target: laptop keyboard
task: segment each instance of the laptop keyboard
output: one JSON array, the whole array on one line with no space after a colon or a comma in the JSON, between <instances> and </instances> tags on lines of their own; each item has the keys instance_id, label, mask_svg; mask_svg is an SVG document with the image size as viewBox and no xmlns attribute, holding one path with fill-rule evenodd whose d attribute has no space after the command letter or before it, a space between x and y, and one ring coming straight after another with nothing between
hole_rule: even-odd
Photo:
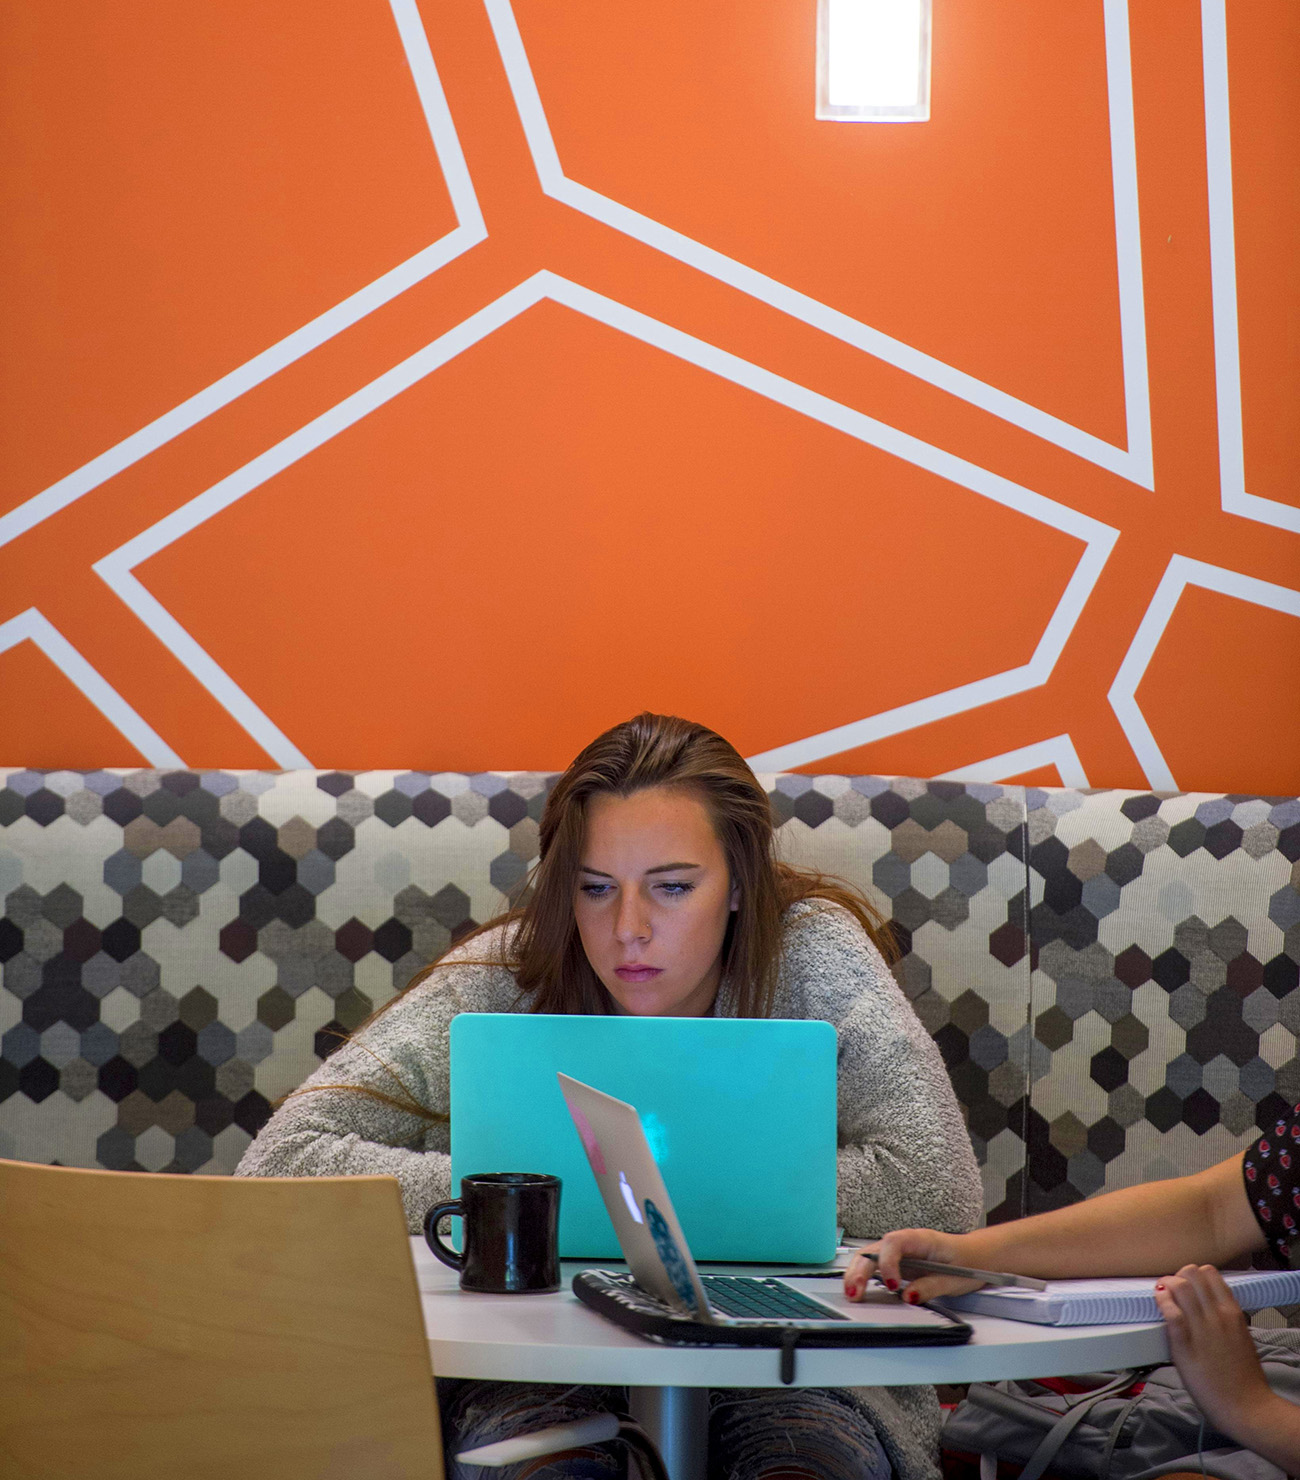
<instances>
[{"instance_id":1,"label":"laptop keyboard","mask_svg":"<svg viewBox=\"0 0 1300 1480\"><path fill-rule=\"evenodd\" d=\"M701 1279L710 1304L718 1311L731 1317L752 1319L847 1320L847 1316L809 1297L781 1281L748 1276L703 1275Z\"/></svg>"}]
</instances>

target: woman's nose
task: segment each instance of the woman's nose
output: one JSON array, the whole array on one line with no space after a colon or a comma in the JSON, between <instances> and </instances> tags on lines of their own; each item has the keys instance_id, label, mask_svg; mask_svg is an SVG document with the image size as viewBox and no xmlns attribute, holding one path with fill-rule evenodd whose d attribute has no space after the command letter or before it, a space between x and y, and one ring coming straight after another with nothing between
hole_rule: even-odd
<instances>
[{"instance_id":1,"label":"woman's nose","mask_svg":"<svg viewBox=\"0 0 1300 1480\"><path fill-rule=\"evenodd\" d=\"M615 929L616 937L625 944L649 938L650 932L648 916L643 903L635 892L625 892L620 900Z\"/></svg>"}]
</instances>

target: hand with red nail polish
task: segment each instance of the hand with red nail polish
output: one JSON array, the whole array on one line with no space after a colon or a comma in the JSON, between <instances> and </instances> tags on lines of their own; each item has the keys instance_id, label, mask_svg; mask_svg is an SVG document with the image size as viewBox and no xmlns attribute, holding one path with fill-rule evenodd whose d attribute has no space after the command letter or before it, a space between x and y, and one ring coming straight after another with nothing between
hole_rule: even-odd
<instances>
[{"instance_id":1,"label":"hand with red nail polish","mask_svg":"<svg viewBox=\"0 0 1300 1480\"><path fill-rule=\"evenodd\" d=\"M911 1307L979 1287L977 1282L915 1269L917 1263L1000 1271L1047 1280L1147 1275L1168 1334L1171 1355L1190 1394L1217 1430L1300 1480L1300 1405L1270 1387L1241 1307L1218 1271L1246 1255L1269 1251L1286 1266L1300 1251L1300 1233L1276 1215L1284 1204L1282 1173L1291 1171L1300 1136L1300 1109L1272 1123L1258 1143L1200 1172L1112 1190L1044 1213L987 1224L964 1234L908 1227L889 1232L859 1253L865 1271L869 1263L887 1288L901 1287L901 1299ZM1277 1172L1260 1171L1266 1160Z\"/></svg>"},{"instance_id":2,"label":"hand with red nail polish","mask_svg":"<svg viewBox=\"0 0 1300 1480\"><path fill-rule=\"evenodd\" d=\"M980 1282L946 1275L923 1274L913 1280L903 1266L908 1258L926 1259L950 1264L963 1264L983 1268L994 1267L988 1264L977 1265L975 1260L959 1257L964 1241L971 1235L954 1235L933 1230L916 1228L897 1230L857 1251L846 1275L846 1288L851 1283L867 1284L873 1275L889 1292L897 1294L910 1288L916 1291L916 1303L922 1304L938 1296L966 1293L979 1287Z\"/></svg>"},{"instance_id":3,"label":"hand with red nail polish","mask_svg":"<svg viewBox=\"0 0 1300 1480\"><path fill-rule=\"evenodd\" d=\"M1248 1448L1289 1468L1300 1455L1300 1408L1271 1389L1252 1340L1246 1316L1216 1267L1188 1264L1155 1286L1157 1303L1166 1324L1171 1353L1183 1381L1200 1409L1217 1429Z\"/></svg>"}]
</instances>

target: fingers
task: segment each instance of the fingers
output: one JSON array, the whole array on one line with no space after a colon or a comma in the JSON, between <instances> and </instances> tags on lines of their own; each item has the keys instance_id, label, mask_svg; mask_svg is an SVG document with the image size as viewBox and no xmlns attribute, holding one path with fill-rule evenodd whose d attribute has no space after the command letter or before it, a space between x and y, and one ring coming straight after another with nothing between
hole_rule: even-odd
<instances>
[{"instance_id":1,"label":"fingers","mask_svg":"<svg viewBox=\"0 0 1300 1480\"><path fill-rule=\"evenodd\" d=\"M1217 1269L1208 1265L1188 1265L1156 1284L1155 1296L1159 1310L1168 1327L1171 1348L1176 1360L1198 1350L1239 1342L1248 1322L1238 1302Z\"/></svg>"},{"instance_id":2,"label":"fingers","mask_svg":"<svg viewBox=\"0 0 1300 1480\"><path fill-rule=\"evenodd\" d=\"M1241 1315L1240 1306L1218 1270L1210 1265L1187 1265L1162 1282L1164 1291L1157 1287L1157 1301L1164 1293L1185 1318L1201 1323L1213 1319L1236 1318Z\"/></svg>"},{"instance_id":3,"label":"fingers","mask_svg":"<svg viewBox=\"0 0 1300 1480\"><path fill-rule=\"evenodd\" d=\"M1189 1265L1156 1284L1154 1292L1158 1307L1166 1319L1185 1326L1191 1320L1199 1321L1203 1314L1200 1287L1193 1277L1197 1274L1198 1267Z\"/></svg>"},{"instance_id":4,"label":"fingers","mask_svg":"<svg viewBox=\"0 0 1300 1480\"><path fill-rule=\"evenodd\" d=\"M1154 1290L1155 1299L1161 1316L1168 1323L1182 1320L1182 1312L1173 1293L1173 1287L1176 1277L1170 1276L1164 1281L1157 1283Z\"/></svg>"},{"instance_id":5,"label":"fingers","mask_svg":"<svg viewBox=\"0 0 1300 1480\"><path fill-rule=\"evenodd\" d=\"M1242 1417L1268 1397L1269 1389L1244 1313L1220 1273L1209 1265L1190 1265L1156 1283L1155 1298L1166 1323L1172 1357L1189 1392L1206 1417L1231 1436Z\"/></svg>"},{"instance_id":6,"label":"fingers","mask_svg":"<svg viewBox=\"0 0 1300 1480\"><path fill-rule=\"evenodd\" d=\"M885 1286L898 1294L901 1290L901 1297L907 1304L918 1304L944 1294L960 1293L978 1287L974 1282L957 1280L940 1276L923 1276L903 1285L897 1279ZM850 1300L859 1300L863 1298L875 1275L875 1262L862 1260L866 1274L858 1273L851 1265L845 1276L845 1293ZM877 1289L886 1282L882 1280L875 1285Z\"/></svg>"},{"instance_id":7,"label":"fingers","mask_svg":"<svg viewBox=\"0 0 1300 1480\"><path fill-rule=\"evenodd\" d=\"M1201 1288L1197 1279L1198 1266L1187 1265L1166 1281L1166 1289L1181 1314L1188 1320L1200 1320L1204 1313Z\"/></svg>"},{"instance_id":8,"label":"fingers","mask_svg":"<svg viewBox=\"0 0 1300 1480\"><path fill-rule=\"evenodd\" d=\"M862 1299L874 1277L889 1290L902 1293L909 1303L918 1303L940 1295L962 1293L977 1288L979 1283L945 1276L924 1276L911 1281L903 1274L903 1265L908 1258L954 1263L954 1236L927 1229L906 1229L893 1232L878 1241L864 1246L854 1257L845 1273L844 1288L848 1299Z\"/></svg>"},{"instance_id":9,"label":"fingers","mask_svg":"<svg viewBox=\"0 0 1300 1480\"><path fill-rule=\"evenodd\" d=\"M906 1284L899 1263L904 1257L943 1258L937 1250L944 1236L934 1231L925 1229L907 1229L893 1232L873 1243L864 1245L851 1262L845 1276L845 1290L850 1299L860 1299L874 1276L889 1290L898 1291ZM868 1258L867 1254L876 1254L876 1259Z\"/></svg>"},{"instance_id":10,"label":"fingers","mask_svg":"<svg viewBox=\"0 0 1300 1480\"><path fill-rule=\"evenodd\" d=\"M879 1247L879 1242L866 1245L853 1256L845 1272L844 1279L844 1288L846 1296L850 1299L860 1299L878 1270L876 1261L865 1257L868 1253L876 1251Z\"/></svg>"},{"instance_id":11,"label":"fingers","mask_svg":"<svg viewBox=\"0 0 1300 1480\"><path fill-rule=\"evenodd\" d=\"M905 1302L911 1304L919 1304L945 1294L957 1293L973 1288L971 1282L956 1281L947 1277L929 1275L920 1277L910 1282L904 1290L902 1297Z\"/></svg>"},{"instance_id":12,"label":"fingers","mask_svg":"<svg viewBox=\"0 0 1300 1480\"><path fill-rule=\"evenodd\" d=\"M1199 1266L1193 1281L1196 1285L1205 1309L1216 1311L1222 1316L1245 1319L1239 1303L1219 1271L1211 1265Z\"/></svg>"},{"instance_id":13,"label":"fingers","mask_svg":"<svg viewBox=\"0 0 1300 1480\"><path fill-rule=\"evenodd\" d=\"M907 1257L937 1260L948 1258L943 1248L945 1236L933 1230L925 1229L904 1229L887 1234L876 1246L879 1257L878 1276L888 1289L901 1289L907 1282L901 1268L902 1261Z\"/></svg>"},{"instance_id":14,"label":"fingers","mask_svg":"<svg viewBox=\"0 0 1300 1480\"><path fill-rule=\"evenodd\" d=\"M1180 1370L1188 1358L1189 1348L1189 1337L1187 1317L1180 1302L1180 1297L1183 1293L1185 1282L1180 1276L1171 1276L1156 1284L1154 1293L1160 1315L1165 1322L1171 1357Z\"/></svg>"}]
</instances>

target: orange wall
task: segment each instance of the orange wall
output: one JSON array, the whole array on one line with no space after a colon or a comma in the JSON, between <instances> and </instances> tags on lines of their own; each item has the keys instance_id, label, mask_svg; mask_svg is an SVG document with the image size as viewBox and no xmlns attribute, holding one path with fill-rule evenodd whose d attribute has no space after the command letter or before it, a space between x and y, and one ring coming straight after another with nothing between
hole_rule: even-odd
<instances>
[{"instance_id":1,"label":"orange wall","mask_svg":"<svg viewBox=\"0 0 1300 1480\"><path fill-rule=\"evenodd\" d=\"M1300 789L1300 12L1291 0L1078 0L934 0L932 121L878 126L813 119L815 0L278 0L13 1L0 12L0 442L0 762L49 766L559 767L595 731L643 706L687 713L721 729L763 766L1282 792Z\"/></svg>"}]
</instances>

